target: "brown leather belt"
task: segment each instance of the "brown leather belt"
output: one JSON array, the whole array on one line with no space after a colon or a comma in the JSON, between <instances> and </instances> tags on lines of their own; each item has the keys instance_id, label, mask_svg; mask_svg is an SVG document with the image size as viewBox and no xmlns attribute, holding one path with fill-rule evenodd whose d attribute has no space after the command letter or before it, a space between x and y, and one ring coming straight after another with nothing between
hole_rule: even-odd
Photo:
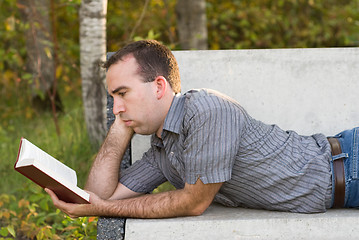
<instances>
[{"instance_id":1,"label":"brown leather belt","mask_svg":"<svg viewBox=\"0 0 359 240\"><path fill-rule=\"evenodd\" d=\"M345 196L345 183L344 162L344 158L340 158L333 161L333 170L335 179L334 180L334 190L335 188L334 199L333 208L340 208L344 206ZM342 153L340 144L338 139L336 138L328 138L328 140L331 146L332 156L334 156L338 155Z\"/></svg>"}]
</instances>

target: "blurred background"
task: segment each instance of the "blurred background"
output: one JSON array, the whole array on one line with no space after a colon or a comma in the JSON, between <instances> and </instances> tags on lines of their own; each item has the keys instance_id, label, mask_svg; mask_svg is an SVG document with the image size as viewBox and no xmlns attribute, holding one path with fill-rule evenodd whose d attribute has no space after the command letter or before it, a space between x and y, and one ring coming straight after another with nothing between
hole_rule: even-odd
<instances>
[{"instance_id":1,"label":"blurred background","mask_svg":"<svg viewBox=\"0 0 359 240\"><path fill-rule=\"evenodd\" d=\"M77 171L79 186L83 187L93 159L106 133L105 106L105 71L99 66L105 59L106 52L116 51L129 42L142 39L155 39L163 43L173 50L285 48L352 47L359 47L359 0L195 0L108 0L1 0L0 5L0 174L0 238L35 239L72 239L76 238L89 239L95 238L96 218L84 218L72 220L55 210L52 206L48 196L38 187L13 169L21 136L26 138L53 156Z\"/></svg>"}]
</instances>

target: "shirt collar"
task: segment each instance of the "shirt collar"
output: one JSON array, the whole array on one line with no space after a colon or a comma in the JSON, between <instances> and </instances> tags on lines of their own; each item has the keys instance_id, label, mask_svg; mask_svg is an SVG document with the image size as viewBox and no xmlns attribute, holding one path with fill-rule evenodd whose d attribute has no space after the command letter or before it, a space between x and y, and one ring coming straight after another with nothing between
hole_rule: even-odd
<instances>
[{"instance_id":1,"label":"shirt collar","mask_svg":"<svg viewBox=\"0 0 359 240\"><path fill-rule=\"evenodd\" d=\"M158 138L156 134L153 134L151 137L151 145L156 146L162 148L164 147L162 140L163 139Z\"/></svg>"},{"instance_id":2,"label":"shirt collar","mask_svg":"<svg viewBox=\"0 0 359 240\"><path fill-rule=\"evenodd\" d=\"M184 115L184 110L185 96L180 94L175 95L173 99L169 110L167 114L164 122L162 134L162 138L164 137L165 132L172 132L178 134L179 134L182 126L182 123ZM161 138L158 138L154 133L151 138L151 141L152 145L159 147L164 147L163 142Z\"/></svg>"},{"instance_id":3,"label":"shirt collar","mask_svg":"<svg viewBox=\"0 0 359 240\"><path fill-rule=\"evenodd\" d=\"M174 133L179 134L181 129L184 115L184 110L185 96L180 94L176 94L173 99L171 106L168 112L163 126L163 130L169 131Z\"/></svg>"}]
</instances>

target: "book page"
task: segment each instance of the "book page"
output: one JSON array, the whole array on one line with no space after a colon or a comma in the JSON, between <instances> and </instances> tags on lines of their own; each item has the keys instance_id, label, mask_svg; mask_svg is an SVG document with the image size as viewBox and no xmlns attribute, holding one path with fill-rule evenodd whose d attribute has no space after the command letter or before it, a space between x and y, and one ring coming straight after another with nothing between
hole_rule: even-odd
<instances>
[{"instance_id":1,"label":"book page","mask_svg":"<svg viewBox=\"0 0 359 240\"><path fill-rule=\"evenodd\" d=\"M23 138L22 141L21 148L18 161L15 167L25 166L32 162L37 162L42 165L47 169L51 169L50 171L54 174L63 179L76 186L77 184L77 179L76 172L50 155L45 152L27 140Z\"/></svg>"}]
</instances>

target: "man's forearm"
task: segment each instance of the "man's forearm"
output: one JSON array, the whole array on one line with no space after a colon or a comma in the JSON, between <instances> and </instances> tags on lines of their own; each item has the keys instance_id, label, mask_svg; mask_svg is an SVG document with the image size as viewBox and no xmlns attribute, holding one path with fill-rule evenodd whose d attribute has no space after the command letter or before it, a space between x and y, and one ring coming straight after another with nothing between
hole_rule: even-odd
<instances>
[{"instance_id":1,"label":"man's forearm","mask_svg":"<svg viewBox=\"0 0 359 240\"><path fill-rule=\"evenodd\" d=\"M95 193L101 197L101 198L106 199L110 197L116 188L118 183L118 177L120 166L120 164L126 149L133 135L133 130L124 126L120 119L116 119L116 120L110 129L107 136L96 157L91 168L85 188L85 189Z\"/></svg>"},{"instance_id":2,"label":"man's forearm","mask_svg":"<svg viewBox=\"0 0 359 240\"><path fill-rule=\"evenodd\" d=\"M136 218L163 218L183 216L190 216L199 215L203 212L199 207L200 202L193 201L193 198L183 190L177 190L173 191L155 194L148 194L133 198L118 200L108 200L99 205L98 212L94 215L107 216L127 217ZM208 207L207 205L204 209Z\"/></svg>"},{"instance_id":3,"label":"man's forearm","mask_svg":"<svg viewBox=\"0 0 359 240\"><path fill-rule=\"evenodd\" d=\"M223 184L221 183L203 184L199 179L195 185L186 184L184 189L155 194L148 194L133 198L118 200L109 200L100 202L97 207L95 215L140 218L163 218L183 216L194 216L201 215L208 207L211 203L215 195Z\"/></svg>"}]
</instances>

